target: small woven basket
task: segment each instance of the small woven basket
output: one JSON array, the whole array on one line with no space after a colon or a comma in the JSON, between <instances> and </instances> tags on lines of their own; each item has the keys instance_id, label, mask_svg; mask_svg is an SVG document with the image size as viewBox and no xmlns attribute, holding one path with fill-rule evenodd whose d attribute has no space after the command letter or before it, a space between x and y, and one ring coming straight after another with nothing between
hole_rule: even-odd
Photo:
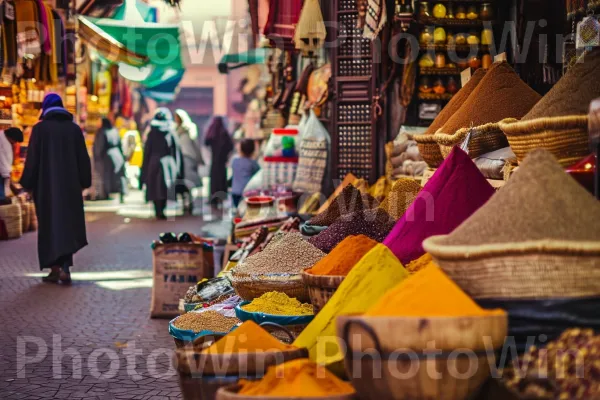
<instances>
[{"instance_id":1,"label":"small woven basket","mask_svg":"<svg viewBox=\"0 0 600 400\"><path fill-rule=\"evenodd\" d=\"M600 242L580 242L549 240L502 244L494 244L471 246L454 246L442 244L443 236L433 236L423 242L424 249L431 254L441 268L464 290L475 299L545 299L554 298L596 296L600 295Z\"/></svg>"},{"instance_id":2,"label":"small woven basket","mask_svg":"<svg viewBox=\"0 0 600 400\"><path fill-rule=\"evenodd\" d=\"M436 168L440 166L444 160L444 158L441 152L438 144L433 135L421 134L423 135L414 135L413 139L416 141L421 156L428 165L428 166L432 168Z\"/></svg>"},{"instance_id":3,"label":"small woven basket","mask_svg":"<svg viewBox=\"0 0 600 400\"><path fill-rule=\"evenodd\" d=\"M6 239L15 239L21 237L23 232L22 216L21 207L20 205L15 203L15 204L0 206L0 219L4 223L7 234Z\"/></svg>"},{"instance_id":4,"label":"small woven basket","mask_svg":"<svg viewBox=\"0 0 600 400\"><path fill-rule=\"evenodd\" d=\"M28 232L30 230L31 222L31 210L27 202L22 202L20 203L21 211L21 212L22 233Z\"/></svg>"},{"instance_id":5,"label":"small woven basket","mask_svg":"<svg viewBox=\"0 0 600 400\"><path fill-rule=\"evenodd\" d=\"M460 146L471 133L467 147L467 152L471 158L475 158L487 153L492 152L507 147L509 145L506 137L500 128L498 123L491 123L471 128L464 128L457 131L452 135L440 132L433 135L439 146L442 156L445 158L449 156L454 146Z\"/></svg>"},{"instance_id":6,"label":"small woven basket","mask_svg":"<svg viewBox=\"0 0 600 400\"><path fill-rule=\"evenodd\" d=\"M333 295L346 276L322 276L310 274L306 272L302 272L302 278L308 290L308 291L315 315L320 311Z\"/></svg>"},{"instance_id":7,"label":"small woven basket","mask_svg":"<svg viewBox=\"0 0 600 400\"><path fill-rule=\"evenodd\" d=\"M588 123L589 118L586 114L581 116L566 116L547 118L542 118L526 121L520 121L511 118L500 121L499 126L505 134L511 147L519 162L523 161L527 154L534 149L541 148L548 150L554 155L562 166L570 166L589 154Z\"/></svg>"},{"instance_id":8,"label":"small woven basket","mask_svg":"<svg viewBox=\"0 0 600 400\"><path fill-rule=\"evenodd\" d=\"M303 282L300 274L283 274L261 275L247 275L232 273L231 282L234 289L239 296L246 301L250 301L261 296L266 293L274 291L285 293L289 298L296 298L301 302L308 302L310 298L307 290Z\"/></svg>"}]
</instances>

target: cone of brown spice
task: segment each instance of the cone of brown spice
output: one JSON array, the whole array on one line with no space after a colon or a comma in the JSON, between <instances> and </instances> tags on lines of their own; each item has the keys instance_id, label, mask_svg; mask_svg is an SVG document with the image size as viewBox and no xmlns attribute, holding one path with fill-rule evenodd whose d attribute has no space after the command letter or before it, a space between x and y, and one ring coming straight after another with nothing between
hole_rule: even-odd
<instances>
[{"instance_id":1,"label":"cone of brown spice","mask_svg":"<svg viewBox=\"0 0 600 400\"><path fill-rule=\"evenodd\" d=\"M342 241L350 235L364 235L378 242L382 242L395 225L395 220L384 210L380 208L369 209L350 214L344 215L325 230L307 241L325 253L328 253Z\"/></svg>"},{"instance_id":2,"label":"cone of brown spice","mask_svg":"<svg viewBox=\"0 0 600 400\"><path fill-rule=\"evenodd\" d=\"M417 143L421 155L430 167L438 167L444 159L441 153L437 142L433 141L432 137L461 107L486 74L486 70L479 68L467 83L455 94L438 115L423 135L417 135L413 138Z\"/></svg>"},{"instance_id":3,"label":"cone of brown spice","mask_svg":"<svg viewBox=\"0 0 600 400\"><path fill-rule=\"evenodd\" d=\"M506 118L515 118L519 119L526 115L539 100L541 96L520 79L518 75L507 62L494 63L460 108L446 122L437 132L451 135L460 129L479 126L490 123L496 123Z\"/></svg>"},{"instance_id":4,"label":"cone of brown spice","mask_svg":"<svg viewBox=\"0 0 600 400\"><path fill-rule=\"evenodd\" d=\"M343 215L355 212L361 211L366 208L370 208L372 204L377 201L370 195L361 193L355 186L349 185L343 189L341 193L337 196L327 209L314 217L309 222L310 225L319 226L328 226L332 224Z\"/></svg>"},{"instance_id":5,"label":"cone of brown spice","mask_svg":"<svg viewBox=\"0 0 600 400\"><path fill-rule=\"evenodd\" d=\"M439 245L466 246L508 243L521 243L531 241L549 240L583 242L600 242L600 203L572 178L568 176L550 153L540 149L531 152L504 187L483 206L450 234L436 241Z\"/></svg>"},{"instance_id":6,"label":"cone of brown spice","mask_svg":"<svg viewBox=\"0 0 600 400\"><path fill-rule=\"evenodd\" d=\"M388 195L379 207L381 208L390 214L390 216L397 220L401 218L415 199L422 188L420 184L415 179L409 178L402 178L394 183Z\"/></svg>"},{"instance_id":7,"label":"cone of brown spice","mask_svg":"<svg viewBox=\"0 0 600 400\"><path fill-rule=\"evenodd\" d=\"M600 72L600 47L584 55L523 118L523 120L531 120L539 118L547 118L570 115L584 115L588 114L589 106L592 100L600 97L600 80L598 75Z\"/></svg>"}]
</instances>

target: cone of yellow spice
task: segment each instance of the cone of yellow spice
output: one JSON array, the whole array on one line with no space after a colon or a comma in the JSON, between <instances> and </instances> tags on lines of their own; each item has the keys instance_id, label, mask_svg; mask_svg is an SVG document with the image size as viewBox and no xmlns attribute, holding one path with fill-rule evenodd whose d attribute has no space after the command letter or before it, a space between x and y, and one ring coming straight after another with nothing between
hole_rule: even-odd
<instances>
[{"instance_id":1,"label":"cone of yellow spice","mask_svg":"<svg viewBox=\"0 0 600 400\"><path fill-rule=\"evenodd\" d=\"M240 387L238 395L247 396L254 396L258 398L271 397L306 397L345 396L349 399L354 395L355 391L352 385L339 379L325 368L307 359L297 359L269 368L263 379L256 381L240 381Z\"/></svg>"},{"instance_id":2,"label":"cone of yellow spice","mask_svg":"<svg viewBox=\"0 0 600 400\"><path fill-rule=\"evenodd\" d=\"M477 305L473 300L434 263L430 263L427 267L404 280L385 294L377 303L366 312L364 316L399 316L432 317L450 316L455 317L466 317L500 315L504 314L504 310L486 310Z\"/></svg>"},{"instance_id":3,"label":"cone of yellow spice","mask_svg":"<svg viewBox=\"0 0 600 400\"><path fill-rule=\"evenodd\" d=\"M299 349L296 347L282 343L253 321L246 321L239 327L223 337L202 352L206 354L223 354L246 353L269 352L278 352Z\"/></svg>"},{"instance_id":4,"label":"cone of yellow spice","mask_svg":"<svg viewBox=\"0 0 600 400\"><path fill-rule=\"evenodd\" d=\"M273 315L290 316L308 316L313 315L313 310L311 305L307 303L302 303L295 298L291 298L282 292L276 292L275 291L265 293L251 302L240 307L247 312L256 312Z\"/></svg>"}]
</instances>

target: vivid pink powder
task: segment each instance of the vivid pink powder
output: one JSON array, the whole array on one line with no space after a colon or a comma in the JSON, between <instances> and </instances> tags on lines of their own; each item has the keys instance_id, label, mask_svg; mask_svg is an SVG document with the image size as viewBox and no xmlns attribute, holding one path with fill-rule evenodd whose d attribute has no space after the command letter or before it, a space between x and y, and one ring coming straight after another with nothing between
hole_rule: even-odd
<instances>
[{"instance_id":1,"label":"vivid pink powder","mask_svg":"<svg viewBox=\"0 0 600 400\"><path fill-rule=\"evenodd\" d=\"M425 254L421 243L430 236L448 234L452 231L485 203L496 192L480 172L467 154L456 146L421 191L417 197L383 242L398 258L405 265Z\"/></svg>"}]
</instances>

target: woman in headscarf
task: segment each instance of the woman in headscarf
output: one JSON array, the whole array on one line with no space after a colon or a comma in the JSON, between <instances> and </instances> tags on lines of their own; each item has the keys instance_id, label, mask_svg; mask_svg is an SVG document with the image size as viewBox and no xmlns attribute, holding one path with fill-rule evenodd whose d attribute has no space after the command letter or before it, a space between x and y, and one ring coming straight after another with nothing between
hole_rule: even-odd
<instances>
[{"instance_id":1,"label":"woman in headscarf","mask_svg":"<svg viewBox=\"0 0 600 400\"><path fill-rule=\"evenodd\" d=\"M123 203L126 186L125 175L125 160L122 149L120 137L118 130L112 126L111 121L107 118L103 118L101 128L95 135L93 149L94 161L94 165L101 178L102 184L100 188L99 199L108 199L111 193L119 193L121 203Z\"/></svg>"},{"instance_id":2,"label":"woman in headscarf","mask_svg":"<svg viewBox=\"0 0 600 400\"><path fill-rule=\"evenodd\" d=\"M176 132L180 143L183 160L185 180L177 185L177 193L183 196L184 211L191 215L193 212L193 198L191 193L191 189L202 186L202 181L198 171L199 165L204 165L204 161L199 147L196 141L198 136L197 126L191 119L187 112L182 109L176 109L175 114Z\"/></svg>"},{"instance_id":3,"label":"woman in headscarf","mask_svg":"<svg viewBox=\"0 0 600 400\"><path fill-rule=\"evenodd\" d=\"M175 188L178 180L183 179L184 175L182 158L178 140L174 132L174 125L171 112L166 108L159 108L155 113L151 123L144 149L144 156L141 173L140 186L146 184L146 200L154 202L155 212L157 219L166 220L165 211L168 199L175 200Z\"/></svg>"},{"instance_id":4,"label":"woman in headscarf","mask_svg":"<svg viewBox=\"0 0 600 400\"><path fill-rule=\"evenodd\" d=\"M220 206L223 200L227 198L227 192L228 188L227 181L227 173L226 166L229 156L233 149L233 142L225 126L224 119L220 116L215 116L211 122L205 136L205 144L210 147L212 155L210 174L210 183L211 205L216 208Z\"/></svg>"},{"instance_id":5,"label":"woman in headscarf","mask_svg":"<svg viewBox=\"0 0 600 400\"><path fill-rule=\"evenodd\" d=\"M82 191L91 186L91 165L85 143L84 135L80 127L73 122L73 117L63 106L62 100L57 94L51 93L46 96L42 104L42 112L41 121L34 126L30 138L25 166L20 184L27 190L33 193L38 221L38 254L41 269L50 268L52 273L42 279L46 282L55 283L60 282L71 283L69 268L73 265L73 255L87 244Z\"/></svg>"}]
</instances>

